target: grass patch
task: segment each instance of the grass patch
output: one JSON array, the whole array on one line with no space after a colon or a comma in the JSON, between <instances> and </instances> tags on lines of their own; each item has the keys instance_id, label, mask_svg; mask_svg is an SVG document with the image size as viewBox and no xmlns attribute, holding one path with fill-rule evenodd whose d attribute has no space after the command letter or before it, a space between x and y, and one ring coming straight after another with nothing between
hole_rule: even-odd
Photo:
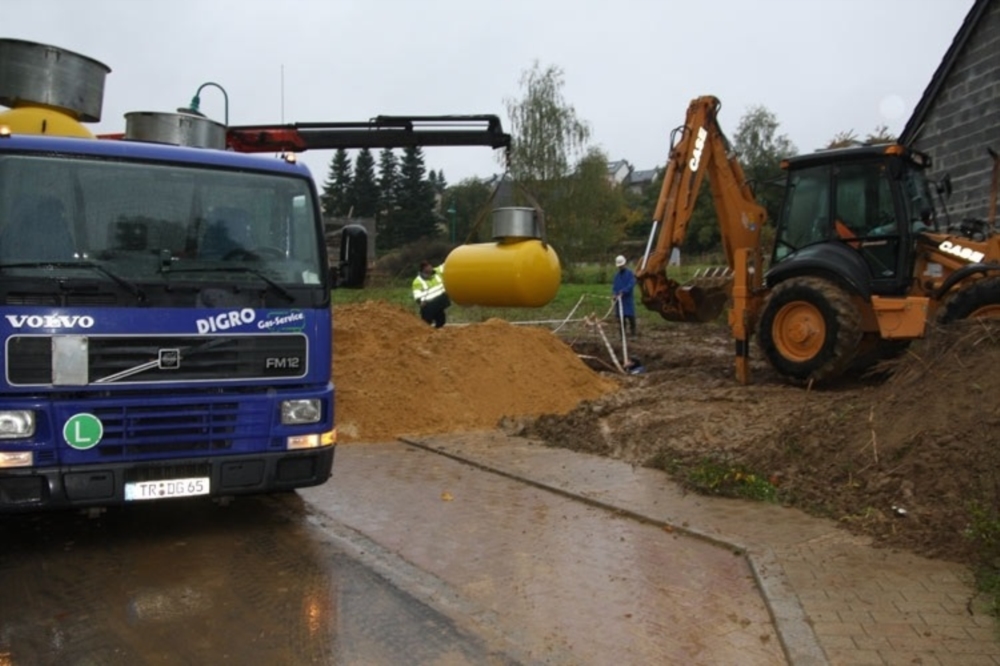
<instances>
[{"instance_id":1,"label":"grass patch","mask_svg":"<svg viewBox=\"0 0 1000 666\"><path fill-rule=\"evenodd\" d=\"M580 319L591 314L602 319L612 311L610 281L607 285L597 284L562 284L550 303L536 308L507 308L454 305L448 309L448 323L475 323L494 318L512 322L557 322L567 318ZM336 306L367 301L380 301L394 304L417 313L417 308L412 299L409 283L401 285L368 287L359 290L337 289L332 292L335 317ZM638 289L636 295L637 304L636 311L638 322L648 324L665 321L658 314L647 310L639 302Z\"/></svg>"},{"instance_id":2,"label":"grass patch","mask_svg":"<svg viewBox=\"0 0 1000 666\"><path fill-rule=\"evenodd\" d=\"M706 459L683 473L683 480L694 489L705 494L760 501L773 502L777 500L777 488L763 476L755 473L742 465L734 465Z\"/></svg>"},{"instance_id":3,"label":"grass patch","mask_svg":"<svg viewBox=\"0 0 1000 666\"><path fill-rule=\"evenodd\" d=\"M601 318L608 316L613 319L611 293L611 286L615 270L613 266L602 264L577 264L569 271L563 268L563 281L554 298L546 305L535 308L502 308L454 305L448 311L448 323L475 323L494 318L512 322L560 322L566 318L579 319L591 315ZM383 301L417 312L417 308L412 299L411 284L414 276L394 277L371 273L367 285L361 289L335 289L332 293L334 306L367 301ZM635 293L637 324L658 327L666 323L659 314L646 309L641 302L641 293L637 286ZM671 267L670 276L683 283L705 264L692 264L679 267Z\"/></svg>"},{"instance_id":4,"label":"grass patch","mask_svg":"<svg viewBox=\"0 0 1000 666\"><path fill-rule=\"evenodd\" d=\"M977 554L977 562L973 569L977 588L986 601L988 611L995 617L1000 617L1000 518L996 509L974 502L969 506L969 525L964 532L964 536L971 541Z\"/></svg>"}]
</instances>

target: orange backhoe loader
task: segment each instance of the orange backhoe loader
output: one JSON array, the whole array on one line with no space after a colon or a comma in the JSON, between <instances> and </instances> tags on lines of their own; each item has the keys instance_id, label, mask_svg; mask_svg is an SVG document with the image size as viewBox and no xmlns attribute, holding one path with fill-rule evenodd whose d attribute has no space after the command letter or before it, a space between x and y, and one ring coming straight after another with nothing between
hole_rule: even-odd
<instances>
[{"instance_id":1,"label":"orange backhoe loader","mask_svg":"<svg viewBox=\"0 0 1000 666\"><path fill-rule=\"evenodd\" d=\"M756 331L760 351L777 372L790 379L809 382L834 379L901 350L910 341L924 336L932 322L944 323L972 317L1000 317L1000 240L991 221L966 220L954 225L936 210L927 173L929 156L900 144L867 145L815 152L785 160L786 194L775 227L775 245L765 266L760 232L767 216L746 181L742 167L718 124L719 99L708 95L691 101L685 124L672 132L670 154L645 253L637 274L644 305L670 321L713 321L728 303L728 319L736 344L736 377L748 384L750 339ZM683 243L701 182L708 176L727 264L722 272L702 273L683 285L665 275L671 251Z\"/></svg>"}]
</instances>

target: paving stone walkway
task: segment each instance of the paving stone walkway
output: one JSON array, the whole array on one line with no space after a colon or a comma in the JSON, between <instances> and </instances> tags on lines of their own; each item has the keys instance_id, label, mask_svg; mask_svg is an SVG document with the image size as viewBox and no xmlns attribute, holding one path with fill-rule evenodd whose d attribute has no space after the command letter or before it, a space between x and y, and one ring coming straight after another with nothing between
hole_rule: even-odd
<instances>
[{"instance_id":1,"label":"paving stone walkway","mask_svg":"<svg viewBox=\"0 0 1000 666\"><path fill-rule=\"evenodd\" d=\"M542 445L493 431L409 439L397 443L340 445L331 483L303 492L305 498L378 543L451 585L520 648L515 658L543 663L716 663L1000 665L1000 645L995 620L978 604L968 569L959 565L880 548L828 521L777 505L685 494L664 473L600 457ZM580 506L605 514L599 524ZM607 511L624 520L607 521ZM525 495L524 486L541 495Z\"/></svg>"}]
</instances>

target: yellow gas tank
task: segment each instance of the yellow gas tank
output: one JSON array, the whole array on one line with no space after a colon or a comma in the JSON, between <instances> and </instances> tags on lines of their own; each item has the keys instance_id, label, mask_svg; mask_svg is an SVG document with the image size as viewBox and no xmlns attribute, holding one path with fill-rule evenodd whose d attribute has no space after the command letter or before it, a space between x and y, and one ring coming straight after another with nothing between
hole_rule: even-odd
<instances>
[{"instance_id":1,"label":"yellow gas tank","mask_svg":"<svg viewBox=\"0 0 1000 666\"><path fill-rule=\"evenodd\" d=\"M558 257L552 246L537 238L538 232L533 210L522 208L495 209L493 216L495 242L463 245L454 249L445 260L443 277L446 291L453 302L460 305L474 305L498 307L539 307L548 303L556 296L561 280L561 270Z\"/></svg>"},{"instance_id":2,"label":"yellow gas tank","mask_svg":"<svg viewBox=\"0 0 1000 666\"><path fill-rule=\"evenodd\" d=\"M13 134L44 134L56 136L94 138L93 134L77 120L61 110L34 106L16 108L6 111L0 112L0 126L5 127Z\"/></svg>"}]
</instances>

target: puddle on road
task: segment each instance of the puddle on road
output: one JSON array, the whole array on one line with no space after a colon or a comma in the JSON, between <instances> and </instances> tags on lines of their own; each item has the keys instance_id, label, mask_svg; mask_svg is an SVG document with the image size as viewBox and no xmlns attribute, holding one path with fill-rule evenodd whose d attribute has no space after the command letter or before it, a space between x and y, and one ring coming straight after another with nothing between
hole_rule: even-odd
<instances>
[{"instance_id":1,"label":"puddle on road","mask_svg":"<svg viewBox=\"0 0 1000 666\"><path fill-rule=\"evenodd\" d=\"M4 517L0 522L0 664L7 666L66 663L135 664L151 663L322 664L347 663L396 664L417 656L421 662L504 663L473 637L463 636L448 619L398 590L331 545L307 520L302 499L294 493L272 497L242 498L224 508L204 501L175 501L111 510L95 520L71 512Z\"/></svg>"}]
</instances>

